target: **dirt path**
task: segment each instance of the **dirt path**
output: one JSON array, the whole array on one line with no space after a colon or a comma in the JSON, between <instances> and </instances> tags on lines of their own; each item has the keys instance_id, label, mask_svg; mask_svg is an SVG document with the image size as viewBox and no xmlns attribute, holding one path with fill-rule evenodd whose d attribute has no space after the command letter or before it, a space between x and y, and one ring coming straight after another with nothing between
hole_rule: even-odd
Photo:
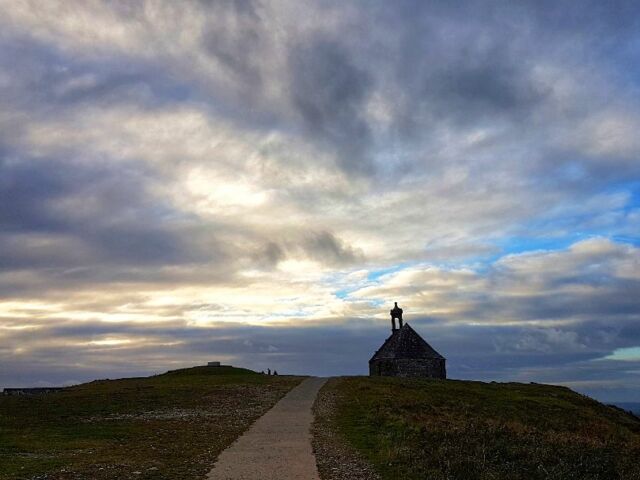
<instances>
[{"instance_id":1,"label":"dirt path","mask_svg":"<svg viewBox=\"0 0 640 480\"><path fill-rule=\"evenodd\" d=\"M293 389L270 410L253 424L251 428L220 455L217 462L207 478L211 480L319 480L315 459L311 445L310 427L313 420L312 407L317 394L326 379L320 378L309 378Z\"/></svg>"}]
</instances>

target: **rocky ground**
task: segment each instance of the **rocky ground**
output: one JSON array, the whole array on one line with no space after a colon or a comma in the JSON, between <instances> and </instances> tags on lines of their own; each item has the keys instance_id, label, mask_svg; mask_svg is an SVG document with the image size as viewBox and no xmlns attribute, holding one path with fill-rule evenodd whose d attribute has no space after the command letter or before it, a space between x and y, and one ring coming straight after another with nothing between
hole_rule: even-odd
<instances>
[{"instance_id":1,"label":"rocky ground","mask_svg":"<svg viewBox=\"0 0 640 480\"><path fill-rule=\"evenodd\" d=\"M315 420L312 429L313 438L312 443L321 480L381 480L364 458L344 441L336 432L335 417L335 408L338 394L333 386L342 379L330 379L319 393L314 406Z\"/></svg>"},{"instance_id":2,"label":"rocky ground","mask_svg":"<svg viewBox=\"0 0 640 480\"><path fill-rule=\"evenodd\" d=\"M295 377L261 375L238 369L209 369L202 367L146 378L92 382L49 395L26 397L0 397L0 480L30 480L193 479L204 478L220 453L302 379Z\"/></svg>"}]
</instances>

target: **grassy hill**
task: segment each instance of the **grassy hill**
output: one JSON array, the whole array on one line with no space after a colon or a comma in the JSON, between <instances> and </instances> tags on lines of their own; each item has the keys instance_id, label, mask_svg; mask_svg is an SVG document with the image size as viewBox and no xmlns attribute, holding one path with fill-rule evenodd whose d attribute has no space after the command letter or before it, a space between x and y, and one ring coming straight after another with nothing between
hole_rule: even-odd
<instances>
[{"instance_id":1,"label":"grassy hill","mask_svg":"<svg viewBox=\"0 0 640 480\"><path fill-rule=\"evenodd\" d=\"M0 479L124 479L128 478L147 479L203 478L220 452L289 390L301 381L301 377L265 376L248 370L229 367L196 367L173 371L153 377L95 381L66 389L61 392L32 397L0 396Z\"/></svg>"},{"instance_id":2,"label":"grassy hill","mask_svg":"<svg viewBox=\"0 0 640 480\"><path fill-rule=\"evenodd\" d=\"M495 383L384 378L353 377L332 380L322 389L318 402L331 398L332 410L317 417L315 429L329 429L335 434L336 442L368 462L383 480L402 479L501 480L570 479L591 480L640 479L640 420L628 412L601 404L566 388L539 384ZM323 480L340 478L329 458L319 458L319 466ZM349 478L372 478L367 476Z\"/></svg>"},{"instance_id":3,"label":"grassy hill","mask_svg":"<svg viewBox=\"0 0 640 480\"><path fill-rule=\"evenodd\" d=\"M640 416L640 402L618 402L614 405L622 409L633 413L638 416Z\"/></svg>"}]
</instances>

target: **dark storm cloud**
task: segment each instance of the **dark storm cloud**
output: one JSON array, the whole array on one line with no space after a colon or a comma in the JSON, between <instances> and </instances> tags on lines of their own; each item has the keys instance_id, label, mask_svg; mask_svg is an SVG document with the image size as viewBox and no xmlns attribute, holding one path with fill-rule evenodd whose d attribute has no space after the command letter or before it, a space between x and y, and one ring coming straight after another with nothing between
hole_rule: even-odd
<instances>
[{"instance_id":1,"label":"dark storm cloud","mask_svg":"<svg viewBox=\"0 0 640 480\"><path fill-rule=\"evenodd\" d=\"M266 246L258 253L258 261L264 264L269 267L273 267L286 258L286 253L282 246L280 246L277 242L271 241L266 244Z\"/></svg>"},{"instance_id":2,"label":"dark storm cloud","mask_svg":"<svg viewBox=\"0 0 640 480\"><path fill-rule=\"evenodd\" d=\"M147 191L148 173L135 166L125 165L116 166L58 160L54 159L22 158L6 150L0 160L0 241L4 247L0 252L0 265L4 269L25 269L43 267L62 267L71 268L85 265L124 265L128 266L167 265L191 262L203 258L175 227L167 221L175 213Z\"/></svg>"},{"instance_id":3,"label":"dark storm cloud","mask_svg":"<svg viewBox=\"0 0 640 480\"><path fill-rule=\"evenodd\" d=\"M331 232L325 231L311 231L299 236L299 238L290 238L277 241L270 241L261 249L256 257L259 263L272 267L289 258L297 259L301 258L315 261L322 265L335 266L349 266L363 260L364 256L362 251L348 244Z\"/></svg>"},{"instance_id":4,"label":"dark storm cloud","mask_svg":"<svg viewBox=\"0 0 640 480\"><path fill-rule=\"evenodd\" d=\"M435 65L432 72L427 73L422 91L418 95L425 107L433 109L432 113L440 119L452 117L458 122L469 123L490 120L496 115L500 116L505 114L516 115L530 111L543 100L543 93L526 76L526 72L521 72L522 68L514 59L506 57L505 53L496 48L487 52L468 52L455 64Z\"/></svg>"},{"instance_id":5,"label":"dark storm cloud","mask_svg":"<svg viewBox=\"0 0 640 480\"><path fill-rule=\"evenodd\" d=\"M556 4L541 6L534 2L516 5L465 2L453 5L449 3L403 2L399 5L385 2L360 8L362 16L349 23L350 31L322 37L315 33L291 50L291 95L293 103L309 128L309 136L337 147L341 164L347 171L373 173L377 170L373 158L375 151L374 120L367 114L367 104L374 92L394 104L387 131L381 134L390 142L398 135L405 141L423 142L431 137L436 129L447 125L464 135L466 129L508 126L516 136L534 136L544 129L545 123L559 120L578 121L585 116L586 104L566 106L564 112L558 112L555 82L540 76L541 66L554 63L580 65L612 64L609 68L622 68L632 54L628 47L636 20L637 6L624 2L606 8L596 2L593 8L571 8ZM397 174L414 172L411 168L399 167ZM546 118L550 109L556 118Z\"/></svg>"},{"instance_id":6,"label":"dark storm cloud","mask_svg":"<svg viewBox=\"0 0 640 480\"><path fill-rule=\"evenodd\" d=\"M173 75L153 62L142 62L126 57L70 58L51 45L44 45L27 38L14 39L8 38L3 43L3 47L0 51L0 68L11 73L10 81L0 89L0 100L3 104L28 108L30 113L45 116L60 115L62 111L83 105L103 105L133 103L151 106L184 100L197 93Z\"/></svg>"},{"instance_id":7,"label":"dark storm cloud","mask_svg":"<svg viewBox=\"0 0 640 480\"><path fill-rule=\"evenodd\" d=\"M204 31L203 44L206 52L218 60L248 87L257 88L262 88L262 73L259 62L252 54L260 50L260 44L264 39L266 31L257 12L257 7L254 1L246 1L220 2L211 2L205 3L207 10L215 21ZM229 21L220 21L220 17L223 17ZM247 89L247 94L252 90Z\"/></svg>"},{"instance_id":8,"label":"dark storm cloud","mask_svg":"<svg viewBox=\"0 0 640 480\"><path fill-rule=\"evenodd\" d=\"M304 242L304 248L311 258L320 260L323 263L337 265L351 264L363 259L363 253L355 249L342 241L333 234L325 231L326 232L318 232L308 235Z\"/></svg>"},{"instance_id":9,"label":"dark storm cloud","mask_svg":"<svg viewBox=\"0 0 640 480\"><path fill-rule=\"evenodd\" d=\"M504 121L522 135L522 123L555 104L554 85L536 78L535 70L546 61L590 64L624 61L610 52L629 55L628 41L633 31L633 5L622 1L606 8L596 2L583 9L553 4L541 6L534 2L515 5L464 2L454 5L435 2L368 3L359 7L359 16L348 23L348 31L324 32L302 30L286 42L280 41L271 27L268 3L203 2L193 11L205 19L199 46L213 59L220 75L198 76L169 74L163 63L169 58L139 58L122 54L115 58L103 54L97 61L70 59L57 50L29 41L17 42L2 55L8 68L13 66L15 57L21 58L14 72L23 78L37 97L62 104L89 101L145 103L149 104L196 98L223 112L243 127L292 129L304 125L307 139L335 153L338 164L348 173L373 174L379 169L374 158L378 147L386 141L426 141L434 134L434 129L447 125L453 128L489 127ZM377 125L367 108L374 93L396 105L389 119L390 125L374 134ZM113 8L125 21L133 17L144 23L144 9L125 4ZM271 90L277 91L294 111L293 123L287 112L288 107L268 98ZM269 56L277 53L287 60L281 71L272 70ZM415 171L406 164L397 168L400 175ZM584 116L584 111L568 109L563 115ZM544 118L536 117L534 135ZM607 42L594 42L594 31ZM230 72L232 80L222 80Z\"/></svg>"},{"instance_id":10,"label":"dark storm cloud","mask_svg":"<svg viewBox=\"0 0 640 480\"><path fill-rule=\"evenodd\" d=\"M56 231L62 229L67 220L56 215L53 211L52 201L65 195L71 190L82 188L82 183L75 183L81 180L86 180L78 170L72 169L60 171L59 166L44 162L40 164L36 163L26 164L17 160L10 161L11 153L6 150L0 153L0 168L2 172L0 176L0 226L4 232Z\"/></svg>"},{"instance_id":11,"label":"dark storm cloud","mask_svg":"<svg viewBox=\"0 0 640 480\"><path fill-rule=\"evenodd\" d=\"M488 127L504 121L519 122L526 119L546 103L549 86L538 85L533 78L531 69L535 66L522 47L508 39L508 32L500 32L498 28L490 33L483 30L476 33L485 37L483 42L476 42L473 38L452 36L446 25L452 30L457 31L462 27L456 20L444 19L444 26L435 27L430 23L416 25L412 23L421 20L417 18L406 20L413 28L399 30L400 38L397 55L391 75L396 88L401 94L399 100L401 105L396 122L397 130L406 140L428 137L428 129L448 125L455 127ZM471 31L475 22L471 21Z\"/></svg>"},{"instance_id":12,"label":"dark storm cloud","mask_svg":"<svg viewBox=\"0 0 640 480\"><path fill-rule=\"evenodd\" d=\"M368 72L356 64L344 46L334 39L320 37L307 40L301 44L294 46L290 53L291 99L311 137L322 142L326 142L337 147L339 151L339 162L346 171L353 173L370 173L372 168L367 149L370 141L370 131L363 112L372 81Z\"/></svg>"},{"instance_id":13,"label":"dark storm cloud","mask_svg":"<svg viewBox=\"0 0 640 480\"><path fill-rule=\"evenodd\" d=\"M564 288L556 292L545 292L543 303L538 296L520 297L517 302L508 303L508 297L502 298L499 293L482 295L474 295L474 302L465 313L467 317L472 318L490 320L497 317L501 318L527 320L552 320L560 318L574 317L578 318L585 315L606 315L612 318L616 316L623 317L637 312L640 307L640 302L637 295L640 290L640 281L629 279L612 280L608 287L599 291L586 291L581 294L566 295ZM587 287L588 283L578 279L573 284Z\"/></svg>"},{"instance_id":14,"label":"dark storm cloud","mask_svg":"<svg viewBox=\"0 0 640 480\"><path fill-rule=\"evenodd\" d=\"M586 38L606 49L630 34L634 33L633 31L638 24L637 12L638 4L632 0L617 0L604 3L597 0L588 0L580 2L579 6L571 2L558 2L551 0L538 1L532 0L515 6L516 10L529 17L540 25L546 28L550 34L561 36L568 31L581 33L588 36Z\"/></svg>"}]
</instances>

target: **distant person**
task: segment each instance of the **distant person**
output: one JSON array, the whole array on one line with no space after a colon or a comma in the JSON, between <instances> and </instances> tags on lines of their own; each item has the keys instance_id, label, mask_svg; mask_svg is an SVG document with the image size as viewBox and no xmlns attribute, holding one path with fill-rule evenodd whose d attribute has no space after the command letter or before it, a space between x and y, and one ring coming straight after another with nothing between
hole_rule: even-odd
<instances>
[{"instance_id":1,"label":"distant person","mask_svg":"<svg viewBox=\"0 0 640 480\"><path fill-rule=\"evenodd\" d=\"M273 375L276 376L278 375L277 371L275 369Z\"/></svg>"},{"instance_id":2,"label":"distant person","mask_svg":"<svg viewBox=\"0 0 640 480\"><path fill-rule=\"evenodd\" d=\"M271 375L271 370L269 369L267 369L268 373L268 375Z\"/></svg>"}]
</instances>

